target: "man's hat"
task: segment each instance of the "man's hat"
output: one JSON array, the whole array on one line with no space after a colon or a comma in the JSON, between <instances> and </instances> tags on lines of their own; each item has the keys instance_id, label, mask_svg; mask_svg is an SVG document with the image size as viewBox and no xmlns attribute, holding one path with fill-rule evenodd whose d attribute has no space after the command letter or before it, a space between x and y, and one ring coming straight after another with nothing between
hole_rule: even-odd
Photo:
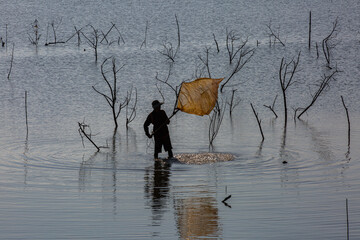
<instances>
[{"instance_id":1,"label":"man's hat","mask_svg":"<svg viewBox=\"0 0 360 240\"><path fill-rule=\"evenodd\" d=\"M158 100L154 100L152 103L152 107L155 108L159 107L164 103L160 103Z\"/></svg>"}]
</instances>

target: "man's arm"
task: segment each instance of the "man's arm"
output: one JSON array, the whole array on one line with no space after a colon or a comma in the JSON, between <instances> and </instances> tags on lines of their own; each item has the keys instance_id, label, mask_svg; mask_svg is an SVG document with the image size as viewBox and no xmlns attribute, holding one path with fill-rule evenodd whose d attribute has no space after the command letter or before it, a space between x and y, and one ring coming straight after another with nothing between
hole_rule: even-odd
<instances>
[{"instance_id":1,"label":"man's arm","mask_svg":"<svg viewBox=\"0 0 360 240\"><path fill-rule=\"evenodd\" d=\"M151 124L151 120L150 115L149 115L144 123L144 125L143 125L146 136L148 136L150 139L152 136L149 132L149 125Z\"/></svg>"},{"instance_id":2,"label":"man's arm","mask_svg":"<svg viewBox=\"0 0 360 240\"><path fill-rule=\"evenodd\" d=\"M164 121L167 125L170 124L170 120L167 115L165 111L163 111L164 117Z\"/></svg>"}]
</instances>

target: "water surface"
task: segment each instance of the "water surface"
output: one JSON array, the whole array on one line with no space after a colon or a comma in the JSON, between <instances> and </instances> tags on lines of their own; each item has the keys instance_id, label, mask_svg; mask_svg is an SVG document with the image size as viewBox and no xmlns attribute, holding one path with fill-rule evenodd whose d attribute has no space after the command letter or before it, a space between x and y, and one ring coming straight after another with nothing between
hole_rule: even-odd
<instances>
[{"instance_id":1,"label":"water surface","mask_svg":"<svg viewBox=\"0 0 360 240\"><path fill-rule=\"evenodd\" d=\"M0 239L346 239L346 215L345 200L349 199L350 239L360 238L359 149L360 136L359 87L359 3L355 1L260 1L120 1L77 1L73 4L63 1L0 1L0 36L4 39L7 23L8 47L0 49L0 114ZM163 42L170 42L176 47L177 35L175 13L179 21L181 33L181 45L168 82L174 86L198 76L199 55L205 56L205 47L210 47L210 69L213 77L229 77L233 67L229 63L225 45L226 29L235 31L244 39L248 37L248 47L256 49L253 58L231 81L230 85L218 97L225 103L232 89L237 89L237 96L242 100L230 117L227 107L220 130L213 147L209 147L208 132L209 118L194 116L179 112L171 119L170 132L175 153L221 152L235 154L235 161L201 165L165 164L152 160L154 142L144 135L142 125L151 108L151 100L161 99L156 83L165 98L164 108L170 116L174 103L174 92L154 78L166 79L170 63L158 52L163 50ZM118 66L125 65L119 73L120 99L124 98L132 86L138 90L137 116L127 129L125 126L126 110L121 111L118 129L115 133L110 110L105 100L92 89L93 85L106 91L100 69L103 59L116 56ZM66 43L45 47L48 22L60 23L57 32L58 39L67 40L75 30L89 24L105 32L115 23L124 37L124 42L99 46L99 61L95 63L94 52L83 37L79 47L75 38ZM332 55L333 64L341 71L312 108L302 119L294 121L292 108L303 107L311 101L318 79L332 71L326 67L323 53L317 59L316 48L329 33L337 16L340 26ZM295 84L288 88L289 120L285 129L278 73L281 59L291 60L301 50L301 56ZM109 146L99 152L87 141L83 145L78 132L78 121L90 124L94 139L98 144ZM270 47L266 25L270 22L285 42L285 48L279 44ZM38 47L31 45L28 39L34 19L39 21L42 36ZM265 138L263 143L255 119L249 104L254 105L261 119ZM350 143L347 134L347 122L341 94L349 108L351 123ZM312 11L312 51L307 48L309 11ZM262 105L271 105L277 93L276 109L278 118ZM7 80L11 57L12 43L15 43L13 70ZM27 92L28 133L25 120L25 91ZM148 26L146 47L142 46L147 20ZM219 43L221 52L216 51L214 35ZM221 200L230 195L230 199L224 204ZM84 28L85 34L90 34L90 28ZM53 40L50 30L47 40Z\"/></svg>"}]
</instances>

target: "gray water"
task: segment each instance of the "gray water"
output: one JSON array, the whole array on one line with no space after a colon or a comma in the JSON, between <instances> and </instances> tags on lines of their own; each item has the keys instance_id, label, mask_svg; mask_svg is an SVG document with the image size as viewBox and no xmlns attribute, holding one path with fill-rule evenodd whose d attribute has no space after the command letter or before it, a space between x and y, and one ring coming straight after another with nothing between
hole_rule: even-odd
<instances>
[{"instance_id":1,"label":"gray water","mask_svg":"<svg viewBox=\"0 0 360 240\"><path fill-rule=\"evenodd\" d=\"M0 49L0 239L347 239L346 198L349 203L349 219L350 239L360 239L359 147L360 139L359 83L360 69L360 3L354 0L343 1L136 1L0 1L0 36L5 40L7 23L8 46ZM166 85L156 80L156 76L165 80L170 64L161 53L164 41L177 45L177 34L175 14L179 22L181 37L181 45L168 82L173 86L196 78L196 66L200 65L198 55L205 56L205 47L210 47L210 69L213 77L228 77L231 71L225 45L226 29L235 31L244 39L249 38L248 47L256 49L253 58L229 83L219 98L224 104L233 88L241 101L231 116L227 107L219 133L211 148L208 139L209 117L199 117L180 112L173 117L169 126L175 153L221 152L235 154L235 161L201 165L162 164L153 160L153 142L144 135L142 125L151 108L151 100L162 98L156 86L160 88L165 100L164 108L170 116L174 105L174 92ZM110 110L105 100L92 89L93 85L102 90L106 90L100 69L103 59L115 55L118 66L125 65L119 73L120 99L133 87L138 91L137 116L127 129L125 126L126 110L121 111L118 129L115 133ZM317 59L316 47L330 32L337 17L339 26L332 55L332 62L341 72L301 120L293 120L293 108L306 106L310 101L318 80L329 72L321 48ZM65 44L44 46L46 39L53 41L51 27L47 33L48 24L54 21L57 25L57 41L65 41L73 35L75 26L90 36L90 24L106 33L114 22L123 36L124 42L119 42L115 32L108 38L116 41L110 45L100 44L98 62L95 63L94 52L83 36L79 47L75 37ZM282 57L288 62L301 51L299 70L295 75L296 83L288 88L289 117L286 130L278 73ZM83 146L78 130L78 121L90 124L95 142L109 147L98 152L86 139ZM278 43L270 47L266 24L270 23L279 34L286 47ZM40 39L38 48L31 44L27 35L32 33L31 25L36 18L39 23ZM259 113L265 137L262 143L257 123L250 107L251 102ZM339 96L343 96L349 111L351 123L350 143L348 139L346 114ZM308 51L308 12L312 12L312 50ZM271 105L278 93L275 109L279 117L275 117L264 105ZM14 44L14 58L10 79L7 78ZM28 132L25 117L25 90L27 94ZM145 35L146 21L148 25L146 46L141 47ZM221 50L217 53L213 33ZM230 195L230 199L224 204L221 200Z\"/></svg>"}]
</instances>

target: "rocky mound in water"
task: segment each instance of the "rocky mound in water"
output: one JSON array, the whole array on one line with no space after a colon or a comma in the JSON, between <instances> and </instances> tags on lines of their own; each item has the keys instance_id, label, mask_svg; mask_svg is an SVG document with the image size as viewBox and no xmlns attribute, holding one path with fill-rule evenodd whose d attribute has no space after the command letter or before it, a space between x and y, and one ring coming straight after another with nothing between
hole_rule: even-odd
<instances>
[{"instance_id":1,"label":"rocky mound in water","mask_svg":"<svg viewBox=\"0 0 360 240\"><path fill-rule=\"evenodd\" d=\"M206 164L220 162L230 161L234 160L234 155L233 155L229 153L182 153L180 154L176 154L175 157L179 162L186 164L198 164L198 165L202 164Z\"/></svg>"}]
</instances>

